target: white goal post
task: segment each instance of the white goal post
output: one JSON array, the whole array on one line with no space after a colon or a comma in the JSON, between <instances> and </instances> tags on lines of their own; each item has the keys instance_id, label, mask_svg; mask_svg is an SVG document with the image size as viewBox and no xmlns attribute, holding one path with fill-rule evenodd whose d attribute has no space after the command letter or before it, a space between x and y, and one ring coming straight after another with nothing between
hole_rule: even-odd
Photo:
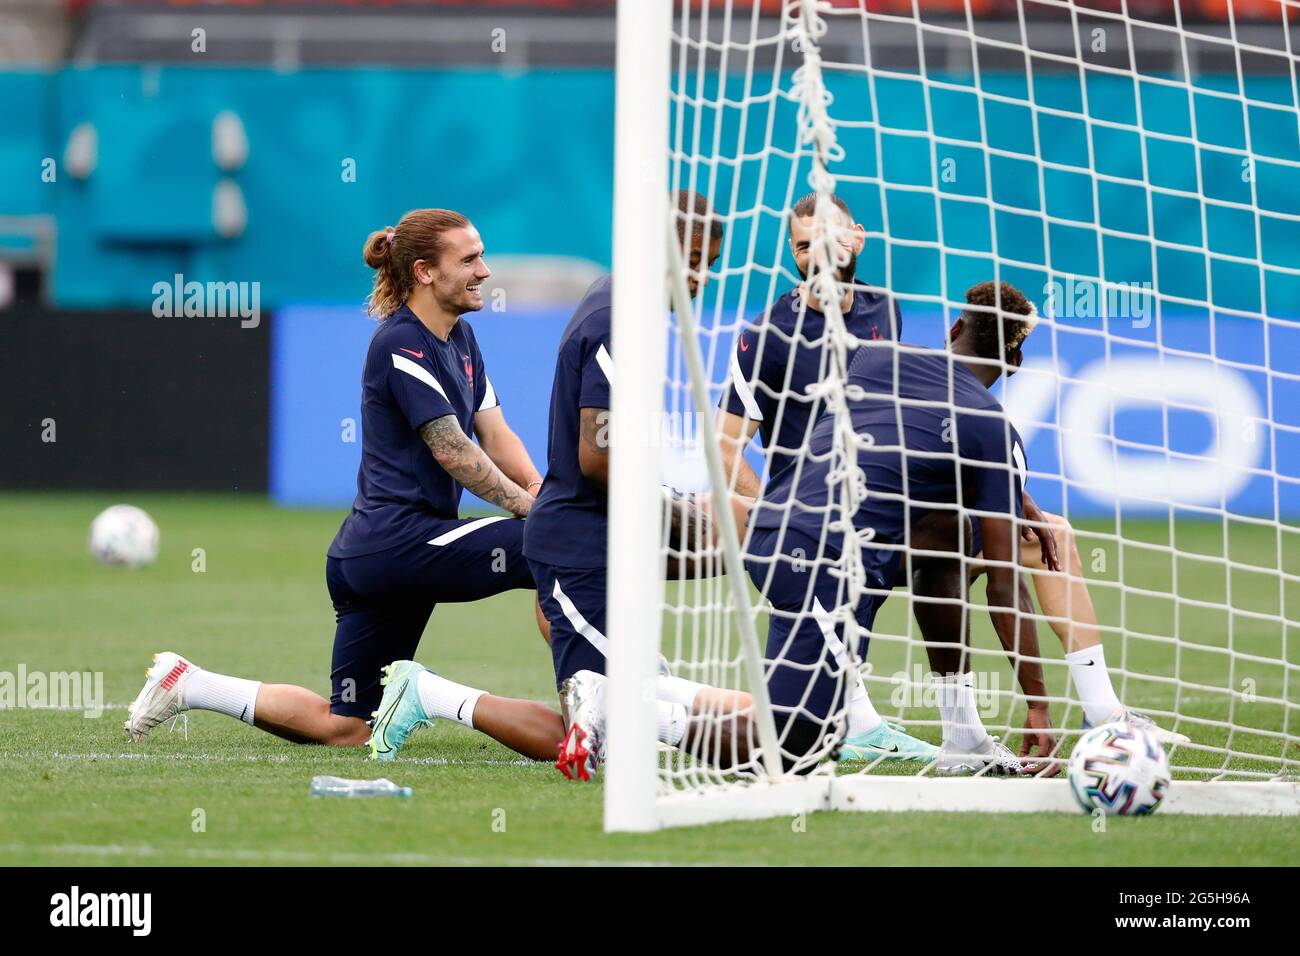
<instances>
[{"instance_id":1,"label":"white goal post","mask_svg":"<svg viewBox=\"0 0 1300 956\"><path fill-rule=\"evenodd\" d=\"M835 763L848 724L843 709L825 718L813 773L782 776L762 672L771 609L742 566L749 534L722 508L696 575L666 580L665 486L723 501L730 492L714 424L719 404L743 374L734 358L740 335L800 282L787 243L790 208L807 193L814 197L811 296L823 317L812 340L762 329L756 338L821 349L821 367L811 391L744 381L746 394L765 389L780 411L811 399L835 422L827 523L813 564L845 582L838 605L817 611L842 629L837 687L861 682L882 717L935 744L941 730L912 593L896 588L867 634L853 616L866 587L851 517L870 489L846 462L863 443L847 422L847 365L863 340L848 328L832 273L845 264L843 220L831 201L845 200L866 232L854 282L898 304L903 342L937 348L977 281L1007 282L1022 290L1040 314L1020 371L992 386L1027 448L1026 490L1056 515L1068 594L1063 608L1037 589L1033 617L1060 765L1079 736L1083 712L1065 647L1085 631L1099 635L1115 691L1124 704L1188 739L1167 749L1173 778L1161 813L1300 815L1300 202L1300 0L1225 6L1170 0L1165 9L1048 0L619 0L617 17L607 732L603 773L605 830L635 831L826 810L1079 812L1065 779L937 779L932 764ZM759 759L740 776L656 740L656 683L662 656L677 677L754 695ZM1027 700L994 633L978 586L961 602L974 630L969 652L983 720L994 735L1019 738ZM702 195L725 232L705 290L690 299L675 196L683 190ZM747 459L763 479L772 453L756 439ZM798 443L775 451L802 462L808 450Z\"/></svg>"}]
</instances>

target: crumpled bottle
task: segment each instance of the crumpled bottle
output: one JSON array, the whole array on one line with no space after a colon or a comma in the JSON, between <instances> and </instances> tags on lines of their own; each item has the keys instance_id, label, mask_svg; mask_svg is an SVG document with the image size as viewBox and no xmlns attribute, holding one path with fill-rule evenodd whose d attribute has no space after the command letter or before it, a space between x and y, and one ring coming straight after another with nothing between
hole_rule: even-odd
<instances>
[{"instance_id":1,"label":"crumpled bottle","mask_svg":"<svg viewBox=\"0 0 1300 956\"><path fill-rule=\"evenodd\" d=\"M383 796L412 797L412 788L397 785L385 778L371 780L351 779L325 775L313 776L311 783L311 797L366 797Z\"/></svg>"}]
</instances>

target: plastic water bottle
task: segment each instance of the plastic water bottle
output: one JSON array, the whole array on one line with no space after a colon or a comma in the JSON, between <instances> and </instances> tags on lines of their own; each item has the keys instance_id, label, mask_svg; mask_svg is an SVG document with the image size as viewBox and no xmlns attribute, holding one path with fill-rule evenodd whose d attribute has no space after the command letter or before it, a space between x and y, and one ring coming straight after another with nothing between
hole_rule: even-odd
<instances>
[{"instance_id":1,"label":"plastic water bottle","mask_svg":"<svg viewBox=\"0 0 1300 956\"><path fill-rule=\"evenodd\" d=\"M311 783L311 797L374 797L379 796L412 797L412 788L400 786L385 778L373 780L350 779L325 775L313 776Z\"/></svg>"}]
</instances>

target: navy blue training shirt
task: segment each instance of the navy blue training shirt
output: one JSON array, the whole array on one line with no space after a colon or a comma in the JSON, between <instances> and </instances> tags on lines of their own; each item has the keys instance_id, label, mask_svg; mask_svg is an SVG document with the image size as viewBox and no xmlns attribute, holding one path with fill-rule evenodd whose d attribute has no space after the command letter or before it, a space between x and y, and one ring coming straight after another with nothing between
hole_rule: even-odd
<instances>
[{"instance_id":1,"label":"navy blue training shirt","mask_svg":"<svg viewBox=\"0 0 1300 956\"><path fill-rule=\"evenodd\" d=\"M593 283L578 306L561 339L552 390L549 417L547 472L541 489L525 523L524 552L528 559L561 567L590 569L606 567L607 492L584 477L579 465L580 408L609 409L613 364L611 354L611 319L612 277L605 276Z\"/></svg>"},{"instance_id":2,"label":"navy blue training shirt","mask_svg":"<svg viewBox=\"0 0 1300 956\"><path fill-rule=\"evenodd\" d=\"M800 325L800 298L798 288L778 298L757 323L743 330L737 339L730 370L730 380L720 403L723 410L759 422L759 433L768 455L769 485L792 465L807 445L811 428L821 410L821 403L806 395L805 389L823 380L826 357L825 316L814 308L807 308ZM851 309L844 316L848 331L862 340L899 339L903 319L897 302L884 292L856 288ZM780 410L781 396L785 396L784 408Z\"/></svg>"},{"instance_id":3,"label":"navy blue training shirt","mask_svg":"<svg viewBox=\"0 0 1300 956\"><path fill-rule=\"evenodd\" d=\"M489 380L472 328L463 318L454 325L446 342L435 337L404 304L381 323L371 340L364 367L361 404L362 458L358 473L358 494L327 554L339 558L369 554L406 544L425 532L429 518L457 519L462 486L440 466L418 432L419 427L432 420L453 414L467 436L474 437L474 413L500 405Z\"/></svg>"},{"instance_id":4,"label":"navy blue training shirt","mask_svg":"<svg viewBox=\"0 0 1300 956\"><path fill-rule=\"evenodd\" d=\"M967 367L946 351L928 349L912 353L884 343L862 346L851 362L847 384L864 389L864 397L849 400L849 415L856 434L872 436L877 447L859 450L856 458L866 477L867 497L853 521L859 530L874 528L876 542L903 543L906 522L903 494L912 508L911 521L921 517L929 504L959 504L968 510L1020 517L1027 470L1022 441L997 400ZM788 526L820 541L829 516L827 480L835 417L823 414L813 427L809 451L788 509L773 506L766 501L785 501L791 493L795 468L774 477L753 521L757 528L780 528L784 512L789 511ZM891 553L877 551L883 563ZM901 410L902 442L898 433ZM934 457L914 453L940 453Z\"/></svg>"}]
</instances>

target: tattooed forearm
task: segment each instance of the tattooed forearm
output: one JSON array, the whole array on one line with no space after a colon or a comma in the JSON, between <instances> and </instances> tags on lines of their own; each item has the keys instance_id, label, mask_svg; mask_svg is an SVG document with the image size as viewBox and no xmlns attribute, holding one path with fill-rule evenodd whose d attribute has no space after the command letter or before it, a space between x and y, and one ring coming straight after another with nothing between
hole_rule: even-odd
<instances>
[{"instance_id":1,"label":"tattooed forearm","mask_svg":"<svg viewBox=\"0 0 1300 956\"><path fill-rule=\"evenodd\" d=\"M472 493L520 517L526 517L533 499L525 490L502 473L481 448L472 442L460 427L454 416L449 415L425 423L418 432L436 459L448 473Z\"/></svg>"}]
</instances>

